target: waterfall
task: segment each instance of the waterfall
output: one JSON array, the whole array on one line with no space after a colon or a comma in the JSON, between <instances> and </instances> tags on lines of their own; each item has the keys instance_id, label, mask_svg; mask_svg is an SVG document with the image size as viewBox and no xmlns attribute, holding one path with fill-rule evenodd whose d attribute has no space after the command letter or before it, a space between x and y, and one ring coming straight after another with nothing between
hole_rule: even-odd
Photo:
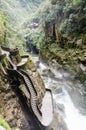
<instances>
[{"instance_id":1,"label":"waterfall","mask_svg":"<svg viewBox=\"0 0 86 130\"><path fill-rule=\"evenodd\" d=\"M54 78L52 78L48 75L45 77L42 76L44 80L44 82L47 87L51 88L52 92L53 92L53 96L57 106L59 104L65 107L63 107L64 111L64 115L63 113L62 115L60 111L58 111L58 106L56 110L59 114L60 115L61 115L67 126L68 130L86 130L86 115L83 115L75 105L73 102L74 99L72 100L69 93L67 89L69 87L70 89L70 85L66 82L68 81L64 78L63 74L64 75L64 71L62 74L62 70L61 73L58 69L57 71L53 69L54 71L52 72L55 72L55 81L54 83ZM47 65L42 62L40 62L39 67L39 68L42 72L43 69L47 69ZM56 93L57 89L57 86L59 86L63 89L62 90L60 93ZM70 81L69 81L72 87L75 85L71 79ZM78 88L79 90L80 83L79 81L76 85ZM68 74L68 78L70 78L70 75L68 71L67 76ZM58 130L64 130L64 127L63 129L61 128ZM81 98L79 97L78 97L79 99ZM86 110L85 108L84 112ZM49 65L48 68L49 70ZM80 103L81 105L81 100ZM56 78L57 76L57 80ZM61 80L58 80L59 79Z\"/></svg>"},{"instance_id":2,"label":"waterfall","mask_svg":"<svg viewBox=\"0 0 86 130\"><path fill-rule=\"evenodd\" d=\"M69 94L67 90L67 87L71 87L69 86L68 86L67 82L64 78L63 74L61 72L54 70L56 74L55 75L57 78L57 82L55 78L56 84L56 89L58 84L59 86L59 82L62 89L62 92L60 93L53 93L53 94L56 104L62 104L64 107L64 113L63 118L67 126L68 130L86 130L86 115L82 115L78 109L79 108L76 108L71 99ZM49 77L49 74L45 79L44 77L45 82L44 80L46 86L48 87L53 86L53 79ZM46 65L42 63L40 63L40 69L44 69L45 68L46 70ZM73 81L72 80L70 81L72 85L74 85ZM59 81L58 82L58 78L63 79ZM51 87L51 88L53 92L53 87ZM59 76L60 74L60 78ZM79 85L78 83L77 85Z\"/></svg>"}]
</instances>

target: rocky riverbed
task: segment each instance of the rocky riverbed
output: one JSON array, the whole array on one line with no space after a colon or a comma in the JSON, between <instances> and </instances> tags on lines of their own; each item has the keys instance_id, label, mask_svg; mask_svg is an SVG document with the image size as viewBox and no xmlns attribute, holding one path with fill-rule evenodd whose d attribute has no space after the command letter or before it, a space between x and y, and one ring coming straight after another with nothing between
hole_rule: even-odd
<instances>
[{"instance_id":1,"label":"rocky riverbed","mask_svg":"<svg viewBox=\"0 0 86 130\"><path fill-rule=\"evenodd\" d=\"M54 60L53 63L48 63L43 61L39 61L39 57L38 59L37 57L32 55L34 60L43 79L46 86L47 87L51 89L53 93L55 104L55 115L57 115L57 119L54 118L57 125L56 130L58 129L59 130L81 130L81 128L85 129L86 113L86 98L85 94L86 92L85 85L83 85L80 81L82 80L78 78L77 79L75 71L73 71L72 72L71 67L66 68L66 67L64 68L56 62ZM80 74L79 76L81 76ZM78 123L79 121L79 125Z\"/></svg>"}]
</instances>

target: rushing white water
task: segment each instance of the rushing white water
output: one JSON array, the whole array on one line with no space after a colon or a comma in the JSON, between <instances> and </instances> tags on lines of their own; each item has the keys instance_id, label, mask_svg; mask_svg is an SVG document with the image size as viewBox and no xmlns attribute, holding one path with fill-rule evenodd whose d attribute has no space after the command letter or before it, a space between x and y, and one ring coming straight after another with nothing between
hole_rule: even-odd
<instances>
[{"instance_id":1,"label":"rushing white water","mask_svg":"<svg viewBox=\"0 0 86 130\"><path fill-rule=\"evenodd\" d=\"M57 79L59 78L60 80L55 80L55 83L53 80L55 79L50 78L48 74L48 76L44 78L44 81L46 86L51 88L53 92L53 94L56 104L60 104L64 106L63 108L64 110L63 118L67 126L68 130L86 130L86 116L82 115L79 111L75 106L72 101L68 92L67 93L67 88L70 87L66 80L65 80L63 75L65 74L63 73L58 72L60 71L56 72L55 70L55 74L57 78ZM41 63L39 64L40 70L46 69L47 66L45 64ZM63 89L62 90L60 93L56 93L57 86L59 86ZM71 84L74 85L73 81L70 81ZM53 86L55 86L55 92L54 94L54 90ZM63 115L60 112L58 113L62 115L61 116ZM77 85L79 85L78 83ZM58 112L58 110L56 111ZM63 130L62 128L61 130ZM49 67L48 68L49 70Z\"/></svg>"},{"instance_id":2,"label":"rushing white water","mask_svg":"<svg viewBox=\"0 0 86 130\"><path fill-rule=\"evenodd\" d=\"M63 93L60 95L54 95L55 97L56 102L64 105L65 109L65 118L64 119L67 125L68 129L69 130L86 130L86 116L81 115L81 112L80 114L77 108L75 108L75 107L71 100L69 95L67 91L64 89L63 88Z\"/></svg>"},{"instance_id":3,"label":"rushing white water","mask_svg":"<svg viewBox=\"0 0 86 130\"><path fill-rule=\"evenodd\" d=\"M40 61L39 65L42 71L43 70L48 68L41 62Z\"/></svg>"},{"instance_id":4,"label":"rushing white water","mask_svg":"<svg viewBox=\"0 0 86 130\"><path fill-rule=\"evenodd\" d=\"M66 122L68 129L69 130L86 130L86 116L83 116L79 111L74 105L71 99L69 94L68 93L66 89L67 86L68 88L68 85L64 79L63 75L59 72L58 71L56 75L58 79L59 75L60 75L60 80L62 77L62 81L60 81L62 84L62 93L56 94L56 93L54 94L55 100L57 104L60 103L58 104L62 104L64 105L65 113L65 117L63 117L65 122ZM50 86L51 83L53 85L52 79L50 77L46 77L48 78L47 82L44 83L48 86ZM45 64L40 63L40 68L43 69L47 67L43 65ZM52 88L53 90L53 87Z\"/></svg>"}]
</instances>

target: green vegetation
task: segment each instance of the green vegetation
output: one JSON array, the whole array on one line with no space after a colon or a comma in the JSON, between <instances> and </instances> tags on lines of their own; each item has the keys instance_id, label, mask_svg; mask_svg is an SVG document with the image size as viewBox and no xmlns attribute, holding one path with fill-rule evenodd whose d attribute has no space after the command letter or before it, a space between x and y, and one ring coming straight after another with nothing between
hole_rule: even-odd
<instances>
[{"instance_id":1,"label":"green vegetation","mask_svg":"<svg viewBox=\"0 0 86 130\"><path fill-rule=\"evenodd\" d=\"M10 0L6 1L5 0L1 0L2 5L0 9L1 13L2 11L4 15L8 14L6 18L4 18L4 22L5 32L3 33L4 38L3 40L3 36L1 43L4 40L4 45L9 47L16 46L20 49L21 54L22 54L25 48L35 48L39 49L39 51L43 57L46 57L51 59L55 58L60 64L71 64L76 62L78 63L80 58L81 62L83 58L83 60L85 60L86 52L85 54L86 44L86 8L85 6L86 0L48 0L44 1L40 0L30 0L22 1L24 0L19 1L13 0L15 1ZM34 22L38 22L39 23L39 27L38 28L33 30L33 28L31 27ZM3 19L2 15L1 17L0 15L0 19ZM25 40L23 39L26 38Z\"/></svg>"},{"instance_id":2,"label":"green vegetation","mask_svg":"<svg viewBox=\"0 0 86 130\"><path fill-rule=\"evenodd\" d=\"M42 34L41 36L41 31L38 30L38 32L36 31L35 33L34 31L30 34L28 35L28 39L31 39L31 42L37 46L39 49L44 42L45 37L47 37L46 39L46 43L45 47L46 46L48 42L49 43L48 39L53 39L53 42L50 43L57 43L61 46L59 47L66 48L76 47L76 44L78 39L82 39L82 43L85 47L86 43L86 21L86 11L85 4L86 0L83 1L79 0L48 0L41 5L39 9L32 18L32 19L36 19L41 22Z\"/></svg>"},{"instance_id":3,"label":"green vegetation","mask_svg":"<svg viewBox=\"0 0 86 130\"><path fill-rule=\"evenodd\" d=\"M0 126L4 128L6 130L12 130L9 125L3 118L0 114ZM20 130L17 128L13 129L16 130Z\"/></svg>"},{"instance_id":4,"label":"green vegetation","mask_svg":"<svg viewBox=\"0 0 86 130\"><path fill-rule=\"evenodd\" d=\"M1 0L0 3L1 3L0 8L0 12L2 12L3 13L5 17L4 22L5 30L4 45L8 47L10 47L17 46L20 50L21 54L24 53L25 43L24 39L24 35L26 31L27 27L25 25L26 21L28 26L29 23L28 22L32 16L34 12L38 9L39 6L42 2L42 0L28 0L30 1L26 0L25 1L23 0L19 1L15 0L14 1L10 0ZM23 28L24 26L24 30L22 30ZM2 18L1 15L0 17Z\"/></svg>"},{"instance_id":5,"label":"green vegetation","mask_svg":"<svg viewBox=\"0 0 86 130\"><path fill-rule=\"evenodd\" d=\"M27 40L27 45L26 43L27 47L33 46L32 45L38 49L40 49L40 46L44 33L42 29L43 28L39 28L34 31L30 33L28 33Z\"/></svg>"},{"instance_id":6,"label":"green vegetation","mask_svg":"<svg viewBox=\"0 0 86 130\"><path fill-rule=\"evenodd\" d=\"M19 48L21 52L22 53L23 53L24 47L23 46L24 40L21 35L17 32L16 31L13 27L13 26L7 19L4 21L5 29L5 38L4 45L8 47L15 47L15 46Z\"/></svg>"},{"instance_id":7,"label":"green vegetation","mask_svg":"<svg viewBox=\"0 0 86 130\"><path fill-rule=\"evenodd\" d=\"M7 0L1 0L1 5L0 10L5 14L7 14L7 18L12 22L10 23L13 23L16 27L18 23L19 27L21 23L25 21L25 19L26 19L36 11L40 4L41 4L42 0L33 0L35 1L31 0L20 0L22 1L18 0L19 1L15 0L12 0L14 1L10 0L5 1Z\"/></svg>"},{"instance_id":8,"label":"green vegetation","mask_svg":"<svg viewBox=\"0 0 86 130\"><path fill-rule=\"evenodd\" d=\"M68 0L51 0L51 4L50 2L46 8L45 6L45 10L41 13L44 13L41 15L45 17L42 17L45 22L48 21L46 22L51 22L52 24L56 24L59 31L62 35L73 37L77 36L83 33L86 33L86 27L85 29L86 24L85 19L86 21L86 16L85 18L86 12L85 3L86 1L84 0L85 1L79 0L70 0L72 1Z\"/></svg>"},{"instance_id":9,"label":"green vegetation","mask_svg":"<svg viewBox=\"0 0 86 130\"><path fill-rule=\"evenodd\" d=\"M77 4L81 2L81 0L73 0L73 4Z\"/></svg>"},{"instance_id":10,"label":"green vegetation","mask_svg":"<svg viewBox=\"0 0 86 130\"><path fill-rule=\"evenodd\" d=\"M23 46L24 40L21 35L17 32L16 31L13 26L10 22L4 15L0 14L0 44L4 44L3 45L8 47L12 47L16 46L19 47L19 48L21 52L22 54L24 49Z\"/></svg>"},{"instance_id":11,"label":"green vegetation","mask_svg":"<svg viewBox=\"0 0 86 130\"><path fill-rule=\"evenodd\" d=\"M82 77L86 77L84 73L80 68L80 64L86 65L86 21L86 5L85 7L86 0L82 1L83 0L48 0L43 7L39 9L37 17L39 18L42 25L41 27L44 29L43 34L41 38L40 44L40 54L43 59L48 59L46 60L51 61L54 59L60 64L65 67L68 66L66 67L70 66L69 69L73 70L75 73L79 75L79 80L81 78L84 84L86 83L86 79ZM82 76L81 74L82 73ZM81 77L80 76L81 75Z\"/></svg>"},{"instance_id":12,"label":"green vegetation","mask_svg":"<svg viewBox=\"0 0 86 130\"><path fill-rule=\"evenodd\" d=\"M3 119L1 115L0 116L0 126L1 126L7 130L11 130L11 129L7 122Z\"/></svg>"},{"instance_id":13,"label":"green vegetation","mask_svg":"<svg viewBox=\"0 0 86 130\"><path fill-rule=\"evenodd\" d=\"M84 70L80 70L80 64L82 64L86 67L86 0L48 0L44 1L40 0L0 0L0 45L4 44L2 45L9 47L15 47L15 46L19 48L21 54L23 54L25 49L32 48L32 47L38 49L41 57L48 60L48 61L52 61L54 59L60 64L65 67L66 66L71 66L75 72L76 73L77 73L82 82L86 85L86 72L81 72ZM8 124L4 121L2 117L0 115L0 126L2 126L7 130L11 130ZM32 27L34 22L36 22L39 24L38 28L34 29ZM33 64L31 59L28 60L29 68L30 69L31 69ZM4 62L7 67L7 64L5 60Z\"/></svg>"},{"instance_id":14,"label":"green vegetation","mask_svg":"<svg viewBox=\"0 0 86 130\"><path fill-rule=\"evenodd\" d=\"M3 44L4 40L4 21L3 23L4 19L3 15L0 14L0 45Z\"/></svg>"}]
</instances>

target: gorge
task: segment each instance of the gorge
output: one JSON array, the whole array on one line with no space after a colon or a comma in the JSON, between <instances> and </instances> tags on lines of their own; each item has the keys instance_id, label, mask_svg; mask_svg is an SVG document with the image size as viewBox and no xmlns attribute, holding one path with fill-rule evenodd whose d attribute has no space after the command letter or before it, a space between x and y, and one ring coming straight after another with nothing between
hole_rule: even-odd
<instances>
[{"instance_id":1,"label":"gorge","mask_svg":"<svg viewBox=\"0 0 86 130\"><path fill-rule=\"evenodd\" d=\"M37 86L37 81L41 88L43 81L46 87L52 90L53 95L54 99L54 108L55 113L54 122L52 126L53 130L85 130L86 114L86 55L86 0L83 1L79 0L37 0L0 0L0 73L0 116L0 125L6 130L14 129L27 130L34 129L29 120L28 122L28 108L26 104L22 104L26 107L25 111L20 103L26 100L22 98L23 101L19 101L16 92L12 88L13 84L9 84L13 81L6 74L3 66L8 67L8 63L6 59L3 62L2 57L1 46L12 49L15 48L19 48L20 55L29 55L30 59L28 64L29 70L32 70L31 74L35 76L35 72L34 67L35 65L39 74L38 78L33 78ZM17 57L12 57L15 64L22 60L19 56ZM16 87L15 89L19 92L20 97L21 99L22 95ZM22 89L23 84L20 78L21 83L20 88ZM26 90L23 90L29 98ZM32 63L32 58L35 63ZM5 118L6 122L2 119ZM39 96L40 101L41 96ZM42 80L40 77L41 74ZM37 130L40 128L36 128Z\"/></svg>"}]
</instances>

